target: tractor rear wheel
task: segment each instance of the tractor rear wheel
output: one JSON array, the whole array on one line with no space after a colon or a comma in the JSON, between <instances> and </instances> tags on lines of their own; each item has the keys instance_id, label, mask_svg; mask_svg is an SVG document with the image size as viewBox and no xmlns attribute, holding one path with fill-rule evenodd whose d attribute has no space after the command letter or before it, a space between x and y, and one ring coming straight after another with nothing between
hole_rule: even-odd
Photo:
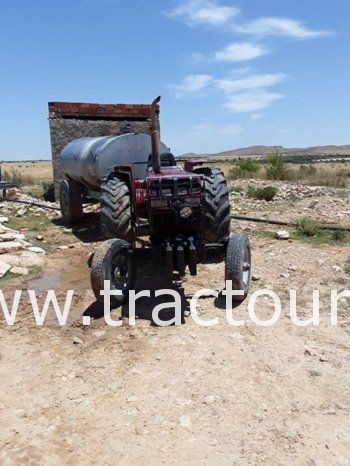
<instances>
[{"instance_id":1,"label":"tractor rear wheel","mask_svg":"<svg viewBox=\"0 0 350 466\"><path fill-rule=\"evenodd\" d=\"M132 223L131 200L130 191L128 185L123 181L114 175L110 175L103 179L101 186L101 194L100 198L101 210L101 227L103 235L106 239L117 238L123 239L132 243L136 237Z\"/></svg>"},{"instance_id":2,"label":"tractor rear wheel","mask_svg":"<svg viewBox=\"0 0 350 466\"><path fill-rule=\"evenodd\" d=\"M204 175L205 180L204 185L205 195L203 208L205 217L204 238L208 243L216 243L224 241L229 237L230 231L230 206L228 189L225 178L221 170L214 168L208 168L200 168L193 170L197 174Z\"/></svg>"},{"instance_id":3,"label":"tractor rear wheel","mask_svg":"<svg viewBox=\"0 0 350 466\"><path fill-rule=\"evenodd\" d=\"M133 288L136 278L136 270L133 259L132 250L130 244L123 240L117 239L110 239L101 244L92 257L90 275L91 281L91 285L97 301L104 303L104 298L101 294L101 290L104 290L104 283L106 280L110 282L110 289L119 291L119 295L111 295L110 298L111 307L119 307L124 303L129 293L129 290Z\"/></svg>"},{"instance_id":4,"label":"tractor rear wheel","mask_svg":"<svg viewBox=\"0 0 350 466\"><path fill-rule=\"evenodd\" d=\"M60 193L59 193L61 213L63 221L66 225L77 223L81 219L83 214L82 201L82 197L80 189L79 184L71 180L63 180L60 185Z\"/></svg>"}]
</instances>

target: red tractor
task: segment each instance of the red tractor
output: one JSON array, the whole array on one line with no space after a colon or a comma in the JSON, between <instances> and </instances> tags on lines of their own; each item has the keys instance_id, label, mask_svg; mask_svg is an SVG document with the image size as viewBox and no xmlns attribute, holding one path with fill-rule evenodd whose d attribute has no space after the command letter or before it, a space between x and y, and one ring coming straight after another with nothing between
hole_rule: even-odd
<instances>
[{"instance_id":1,"label":"red tractor","mask_svg":"<svg viewBox=\"0 0 350 466\"><path fill-rule=\"evenodd\" d=\"M112 306L119 306L125 301L129 290L134 288L136 277L134 256L137 251L137 237L149 236L148 249L171 277L174 270L183 277L187 267L191 275L196 275L198 263L225 260L225 280L231 280L233 290L243 290L244 295L236 298L243 301L249 289L251 266L251 251L249 239L242 233L230 235L230 205L227 185L221 170L202 166L206 161L196 160L185 161L184 168L178 165L175 158L160 140L156 110L161 97L157 97L151 105L151 139L148 135L128 134L116 137L94 138L83 138L68 144L61 154L62 166L67 178L61 185L60 197L62 216L67 223L73 223L82 216L82 197L99 198L101 207L101 229L107 240L99 246L91 261L91 284L97 300L103 299L100 292L104 287L104 281L109 280L112 289L121 291L121 296L111 296Z\"/></svg>"}]
</instances>

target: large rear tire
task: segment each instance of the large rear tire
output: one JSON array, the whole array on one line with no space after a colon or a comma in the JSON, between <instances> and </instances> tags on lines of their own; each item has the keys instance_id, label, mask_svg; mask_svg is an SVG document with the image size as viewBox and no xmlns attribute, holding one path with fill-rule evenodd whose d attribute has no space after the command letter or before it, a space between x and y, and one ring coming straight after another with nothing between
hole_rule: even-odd
<instances>
[{"instance_id":1,"label":"large rear tire","mask_svg":"<svg viewBox=\"0 0 350 466\"><path fill-rule=\"evenodd\" d=\"M79 184L71 180L63 180L60 185L60 205L62 218L65 224L69 225L76 223L81 219L83 215L82 200L82 195L80 189Z\"/></svg>"},{"instance_id":2,"label":"large rear tire","mask_svg":"<svg viewBox=\"0 0 350 466\"><path fill-rule=\"evenodd\" d=\"M90 272L91 284L96 300L103 303L104 299L100 291L104 289L104 283L107 279L110 283L110 289L120 291L120 295L111 295L111 307L119 307L125 302L130 290L134 287L136 276L136 269L134 265L131 245L125 241L118 239L111 239L101 244L94 254L91 263L91 270Z\"/></svg>"},{"instance_id":3,"label":"large rear tire","mask_svg":"<svg viewBox=\"0 0 350 466\"><path fill-rule=\"evenodd\" d=\"M221 170L214 168L208 168L199 168L194 170L195 173L204 175L205 180L204 184L205 194L204 203L203 205L205 218L204 237L205 240L210 243L218 243L227 240L230 234L230 209L229 194L225 178Z\"/></svg>"},{"instance_id":4,"label":"large rear tire","mask_svg":"<svg viewBox=\"0 0 350 466\"><path fill-rule=\"evenodd\" d=\"M128 185L123 181L114 175L110 175L104 179L101 185L101 195L100 199L101 207L101 229L103 234L106 239L118 238L123 239L129 242L133 242L135 238L135 234L132 222L131 201L130 191Z\"/></svg>"}]
</instances>

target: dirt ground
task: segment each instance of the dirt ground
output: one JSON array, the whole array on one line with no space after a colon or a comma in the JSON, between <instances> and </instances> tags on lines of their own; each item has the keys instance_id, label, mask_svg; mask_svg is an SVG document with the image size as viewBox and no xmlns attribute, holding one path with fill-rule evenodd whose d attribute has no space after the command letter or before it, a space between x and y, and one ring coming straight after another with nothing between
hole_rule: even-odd
<instances>
[{"instance_id":1,"label":"dirt ground","mask_svg":"<svg viewBox=\"0 0 350 466\"><path fill-rule=\"evenodd\" d=\"M246 222L232 221L233 230L246 231L250 236L253 249L253 280L251 293L262 288L274 289L282 299L282 313L279 322L271 327L258 327L248 318L248 299L234 310L234 317L246 320L243 328L227 325L223 301L210 296L200 300L200 314L203 319L219 318L219 325L212 327L202 327L195 324L189 313L189 300L198 289L209 287L221 292L224 284L223 264L201 265L197 277L187 276L173 285L182 295L185 320L184 325L161 328L151 325L150 312L156 303L155 299L142 298L137 307L138 318L136 327L129 326L127 317L122 318L123 326L113 328L106 325L90 288L86 262L91 251L97 246L96 239L85 236L89 223L70 235L59 226L50 226L42 235L53 244L40 277L9 281L1 288L9 301L15 289L36 289L42 304L47 288L59 288L58 296L63 304L66 290L73 288L75 292L68 324L61 328L50 312L44 327L37 328L25 291L16 324L8 328L1 319L0 335L0 465L57 465L68 464L91 465L171 464L246 465L350 465L350 336L349 299L339 303L338 326L330 326L330 291L350 289L350 243L315 244L300 240L280 241L266 234L279 228ZM232 193L233 210L289 220L292 215L315 215L316 205L321 213L350 224L349 199L342 196L315 196L311 199L294 200L294 204L282 199L270 204L250 201L249 209L239 193ZM297 327L290 322L288 289L297 289L299 319L310 319L313 288L320 289L320 326ZM140 262L137 289L163 287L152 266ZM256 301L256 315L263 320L273 316L271 299L261 298ZM91 326L82 326L83 315L92 317ZM120 309L113 312L114 319L126 313ZM57 249L58 244L71 245L66 249Z\"/></svg>"}]
</instances>

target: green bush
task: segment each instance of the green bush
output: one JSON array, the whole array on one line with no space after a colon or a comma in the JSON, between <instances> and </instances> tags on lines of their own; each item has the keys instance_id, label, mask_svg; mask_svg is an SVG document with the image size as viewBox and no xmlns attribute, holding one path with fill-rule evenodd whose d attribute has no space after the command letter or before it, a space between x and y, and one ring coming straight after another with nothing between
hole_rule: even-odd
<instances>
[{"instance_id":1,"label":"green bush","mask_svg":"<svg viewBox=\"0 0 350 466\"><path fill-rule=\"evenodd\" d=\"M276 188L272 186L268 186L261 188L254 188L250 185L247 192L248 196L258 200L272 201L276 195L277 193L277 188Z\"/></svg>"},{"instance_id":2,"label":"green bush","mask_svg":"<svg viewBox=\"0 0 350 466\"><path fill-rule=\"evenodd\" d=\"M240 159L236 162L234 167L230 170L229 175L230 179L248 178L253 177L257 172L259 168L259 164L255 160L247 158L248 159Z\"/></svg>"},{"instance_id":3,"label":"green bush","mask_svg":"<svg viewBox=\"0 0 350 466\"><path fill-rule=\"evenodd\" d=\"M317 236L321 231L321 227L320 223L316 220L309 218L303 218L297 222L297 231L299 235L310 237Z\"/></svg>"},{"instance_id":4,"label":"green bush","mask_svg":"<svg viewBox=\"0 0 350 466\"><path fill-rule=\"evenodd\" d=\"M278 153L274 153L267 156L268 166L266 172L267 179L274 180L287 180L290 176L290 172L287 167L283 156Z\"/></svg>"}]
</instances>

